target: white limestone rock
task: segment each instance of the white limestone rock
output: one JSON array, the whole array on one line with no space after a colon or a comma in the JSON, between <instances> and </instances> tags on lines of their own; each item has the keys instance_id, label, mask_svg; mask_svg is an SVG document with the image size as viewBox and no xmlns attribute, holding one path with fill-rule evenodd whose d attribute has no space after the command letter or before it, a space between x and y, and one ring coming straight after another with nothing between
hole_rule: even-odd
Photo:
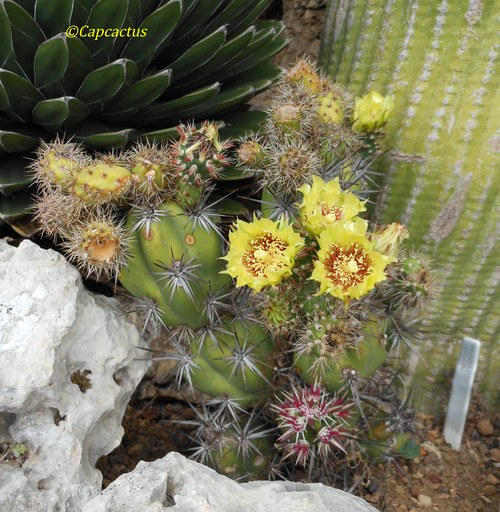
<instances>
[{"instance_id":1,"label":"white limestone rock","mask_svg":"<svg viewBox=\"0 0 500 512\"><path fill-rule=\"evenodd\" d=\"M86 502L101 492L102 474L94 468L96 461L119 445L123 434L121 421L130 397L146 371L148 362L134 360L145 356L136 346L140 344L139 331L122 316L117 300L94 295L84 289L78 272L57 252L44 250L29 241L23 241L17 249L0 239L0 413L1 439L9 438L26 446L28 458L21 467L0 463L0 510L43 512L79 512ZM84 392L71 381L71 375L89 370L88 378L92 386Z\"/></svg>"},{"instance_id":2,"label":"white limestone rock","mask_svg":"<svg viewBox=\"0 0 500 512\"><path fill-rule=\"evenodd\" d=\"M167 456L152 463L140 462L133 472L121 476L97 497L93 499L83 508L83 512L252 512L377 512L362 499L344 492L319 484L309 484L278 481L274 482L260 481L240 484L203 465L188 459L177 453L171 451Z\"/></svg>"}]
</instances>

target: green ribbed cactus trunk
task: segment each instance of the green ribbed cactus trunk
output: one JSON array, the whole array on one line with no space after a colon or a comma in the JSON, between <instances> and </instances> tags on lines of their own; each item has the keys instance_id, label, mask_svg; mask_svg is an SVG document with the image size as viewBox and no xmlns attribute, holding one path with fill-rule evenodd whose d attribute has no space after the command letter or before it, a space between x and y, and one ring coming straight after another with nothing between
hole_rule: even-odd
<instances>
[{"instance_id":1,"label":"green ribbed cactus trunk","mask_svg":"<svg viewBox=\"0 0 500 512\"><path fill-rule=\"evenodd\" d=\"M407 225L411 235L409 243L431 257L442 281L442 295L423 322L428 333L419 348L429 366L427 371L414 355L405 354L408 376L417 378L417 406L438 413L448 401L445 371L455 366L462 337L466 335L479 339L482 343L478 377L487 402L494 407L500 405L500 92L500 0L330 0L325 21L320 62L324 71L344 84L348 84L354 94L360 96L373 89L381 93L394 95L396 113L389 121L384 146L393 150L378 168L385 173L385 191L378 199L376 218L383 222L401 221Z\"/></svg>"}]
</instances>

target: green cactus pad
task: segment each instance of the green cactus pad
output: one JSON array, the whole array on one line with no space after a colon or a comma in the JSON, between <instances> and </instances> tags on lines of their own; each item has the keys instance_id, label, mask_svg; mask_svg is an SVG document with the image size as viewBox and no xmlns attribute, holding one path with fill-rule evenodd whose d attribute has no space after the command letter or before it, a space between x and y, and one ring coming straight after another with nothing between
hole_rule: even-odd
<instances>
[{"instance_id":1,"label":"green cactus pad","mask_svg":"<svg viewBox=\"0 0 500 512\"><path fill-rule=\"evenodd\" d=\"M225 332L215 333L220 345L216 346L209 338L199 338L192 343L192 348L198 368L193 368L192 379L194 386L203 393L214 396L221 394L228 394L238 400L238 404L244 407L255 405L264 401L271 395L272 391L270 384L274 367L273 356L275 348L269 336L263 328L257 325L247 325L239 320L232 323L227 319L223 327Z\"/></svg>"},{"instance_id":2,"label":"green cactus pad","mask_svg":"<svg viewBox=\"0 0 500 512\"><path fill-rule=\"evenodd\" d=\"M149 223L142 216L139 209L128 216L127 227L132 234L130 257L122 269L119 277L122 284L131 294L137 297L148 296L156 301L163 312L162 319L166 326L176 326L187 323L193 330L208 324L207 315L203 310L203 303L210 289L214 291L229 287L231 280L228 276L219 274L224 268L223 262L218 259L221 255L221 241L219 236L211 227L208 231L198 225L194 228L182 208L174 202L168 201L158 207L156 220ZM178 279L172 274L185 268L188 273L184 280L181 274Z\"/></svg>"}]
</instances>

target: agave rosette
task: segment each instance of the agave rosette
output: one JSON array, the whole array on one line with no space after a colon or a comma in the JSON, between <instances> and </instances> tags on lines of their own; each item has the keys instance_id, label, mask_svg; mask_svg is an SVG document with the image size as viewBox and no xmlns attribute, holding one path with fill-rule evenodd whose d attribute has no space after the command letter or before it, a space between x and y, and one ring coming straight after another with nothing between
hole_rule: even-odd
<instances>
[{"instance_id":1,"label":"agave rosette","mask_svg":"<svg viewBox=\"0 0 500 512\"><path fill-rule=\"evenodd\" d=\"M3 155L0 178L0 216L9 218L25 211L29 197L26 187L32 180L25 168L26 161L9 154L28 152L55 134L63 134L90 147L100 149L125 146L129 141L140 138L158 140L175 137L178 121L213 119L225 120L223 115L270 86L280 77L280 71L270 63L272 58L286 43L286 39L278 38L284 27L281 22L255 21L271 0L88 0L61 0L21 1L5 0L0 5L0 151ZM240 136L263 120L261 113L253 112L226 118L231 127L224 136ZM111 37L67 37L66 30L71 26L91 28L97 30L132 28L141 37L120 37L118 31L111 31Z\"/></svg>"}]
</instances>

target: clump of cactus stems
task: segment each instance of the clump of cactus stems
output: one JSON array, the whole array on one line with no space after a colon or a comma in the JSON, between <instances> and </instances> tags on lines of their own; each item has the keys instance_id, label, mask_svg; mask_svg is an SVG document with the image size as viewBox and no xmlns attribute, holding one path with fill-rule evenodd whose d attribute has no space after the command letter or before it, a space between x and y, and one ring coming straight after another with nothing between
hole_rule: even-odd
<instances>
[{"instance_id":1,"label":"clump of cactus stems","mask_svg":"<svg viewBox=\"0 0 500 512\"><path fill-rule=\"evenodd\" d=\"M414 431L409 404L398 399L393 373L386 365L387 354L401 340L412 343L406 323L409 315L422 310L435 293L428 263L417 255L405 256L402 246L408 232L399 223L371 230L362 215L366 208L363 194L370 188L370 165L380 153L376 142L392 110L391 100L372 94L354 101L347 91L320 75L309 62L301 61L283 75L277 102L270 109L262 132L235 144L220 140L217 126L206 121L202 126L179 126L179 141L163 145L142 142L124 152L90 158L76 144L59 142L42 146L33 167L40 191L36 216L44 233L62 241L63 248L82 270L103 277L115 276L135 298L136 307L153 330L167 329L171 352L155 352L154 358L176 361L175 379L201 391L205 399L195 410L194 457L235 478L289 478L294 467L306 467L309 480L334 481L327 475L370 456L379 461L415 455ZM246 219L235 219L226 242L219 221L225 210L225 199L212 199L211 193L230 163L260 184L262 206Z\"/></svg>"}]
</instances>

